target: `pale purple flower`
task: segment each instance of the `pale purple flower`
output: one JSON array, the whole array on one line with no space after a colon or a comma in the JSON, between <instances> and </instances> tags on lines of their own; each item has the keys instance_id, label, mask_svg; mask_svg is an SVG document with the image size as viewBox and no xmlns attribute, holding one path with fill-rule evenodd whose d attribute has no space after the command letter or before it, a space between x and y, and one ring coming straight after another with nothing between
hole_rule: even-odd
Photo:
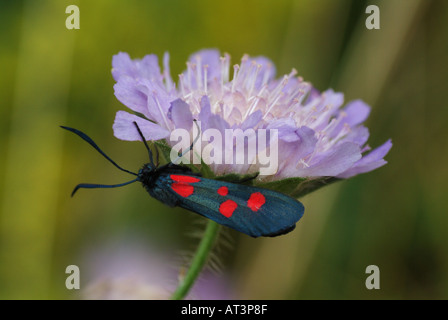
<instances>
[{"instance_id":1,"label":"pale purple flower","mask_svg":"<svg viewBox=\"0 0 448 320\"><path fill-rule=\"evenodd\" d=\"M178 284L179 278L179 259L157 249L149 245L137 237L128 235L123 238L108 240L108 242L92 246L84 253L81 267L84 286L81 286L80 295L82 299L93 300L168 300ZM236 297L231 288L229 276L206 270L201 275L186 298L193 300L199 299L212 300L232 299Z\"/></svg>"},{"instance_id":2,"label":"pale purple flower","mask_svg":"<svg viewBox=\"0 0 448 320\"><path fill-rule=\"evenodd\" d=\"M202 122L202 129L214 128L223 132L227 128L255 129L277 129L279 134L278 151L280 158L277 172L269 180L278 180L290 177L303 177L315 179L323 177L346 178L376 169L387 162L383 159L392 146L390 139L372 152L367 144L369 132L363 124L370 112L370 107L360 99L344 105L344 95L330 90L320 93L296 74L294 70L280 78L276 78L276 68L268 58L243 56L240 64L231 66L229 54L220 55L219 51L207 49L197 52L189 58L186 69L179 77L177 84L171 79L168 52L163 56L163 71L161 71L156 55L148 55L141 59L132 60L127 53L120 53L114 56L112 74L117 83L114 87L116 97L136 114L118 110L113 128L116 137L123 140L140 140L132 121L137 122L147 140L168 139L171 131L177 128L192 130L193 118ZM257 163L243 165L214 164L210 166L216 174L253 172L257 170Z\"/></svg>"}]
</instances>

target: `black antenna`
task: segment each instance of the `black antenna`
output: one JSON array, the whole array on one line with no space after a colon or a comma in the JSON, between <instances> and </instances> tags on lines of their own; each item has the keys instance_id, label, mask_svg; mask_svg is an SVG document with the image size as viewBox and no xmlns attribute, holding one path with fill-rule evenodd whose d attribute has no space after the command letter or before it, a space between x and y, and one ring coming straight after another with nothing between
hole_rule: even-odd
<instances>
[{"instance_id":1,"label":"black antenna","mask_svg":"<svg viewBox=\"0 0 448 320\"><path fill-rule=\"evenodd\" d=\"M78 189L83 188L91 189L92 188L114 188L124 186L132 183L138 181L138 174L125 169L121 167L117 164L99 148L93 140L84 133L76 129L68 127L62 126L60 127L74 133L90 144L93 147L102 155L116 167L121 170L130 174L137 176L137 178L130 181L118 184L113 185L93 184L85 184L87 183L78 184L74 189L71 195L72 197L76 193Z\"/></svg>"},{"instance_id":2,"label":"black antenna","mask_svg":"<svg viewBox=\"0 0 448 320\"><path fill-rule=\"evenodd\" d=\"M81 188L85 188L89 189L96 188L114 188L124 186L132 183L138 181L138 178L137 178L130 181L124 183L112 185L94 184L83 184L85 183L79 184L77 185L72 192L71 196L73 197L77 190Z\"/></svg>"},{"instance_id":3,"label":"black antenna","mask_svg":"<svg viewBox=\"0 0 448 320\"><path fill-rule=\"evenodd\" d=\"M125 169L121 167L116 163L100 149L92 139L84 133L76 129L68 127L62 126L60 127L74 133L90 144L93 147L102 155L116 167L121 170L128 173L137 176L139 175L135 173Z\"/></svg>"},{"instance_id":4,"label":"black antenna","mask_svg":"<svg viewBox=\"0 0 448 320\"><path fill-rule=\"evenodd\" d=\"M185 150L173 161L171 162L173 163L177 162L180 159L187 153L192 150L195 143L196 143L200 136L200 129L198 124L197 123L196 119L193 120L198 130L198 134L192 143L189 147L189 148Z\"/></svg>"},{"instance_id":5,"label":"black antenna","mask_svg":"<svg viewBox=\"0 0 448 320\"><path fill-rule=\"evenodd\" d=\"M134 124L145 146L148 152L150 162L153 167L157 167L158 165L159 164L155 165L154 164L153 156L152 152L149 147L144 136L141 131L136 121L133 121ZM157 154L157 162L158 160L158 151L156 148Z\"/></svg>"}]
</instances>

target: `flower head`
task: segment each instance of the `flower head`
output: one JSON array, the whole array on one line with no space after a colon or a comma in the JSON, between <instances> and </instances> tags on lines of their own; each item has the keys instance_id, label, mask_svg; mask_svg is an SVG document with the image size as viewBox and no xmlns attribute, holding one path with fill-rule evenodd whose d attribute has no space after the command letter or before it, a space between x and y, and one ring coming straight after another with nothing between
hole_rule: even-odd
<instances>
[{"instance_id":1,"label":"flower head","mask_svg":"<svg viewBox=\"0 0 448 320\"><path fill-rule=\"evenodd\" d=\"M344 95L330 90L320 93L310 84L299 77L294 69L288 74L276 79L276 68L268 58L243 56L241 63L231 66L229 54L222 55L216 50L202 50L192 55L187 62L187 68L179 77L177 84L171 79L168 53L163 56L163 72L159 67L157 55L148 55L140 60L132 60L127 53L119 53L113 57L113 76L117 83L114 87L116 97L136 114L118 110L113 127L115 136L124 140L140 140L132 121L137 122L147 140L167 139L172 131L179 128L193 130L193 119L201 120L201 131L213 128L223 133L227 129L278 130L278 168L269 180L279 180L291 177L318 179L323 177L346 178L378 168L387 162L383 159L392 146L390 139L378 148L367 153L371 148L366 144L370 133L363 124L370 112L370 107L361 100L352 101L344 106ZM244 173L257 170L260 165L255 158L248 158L246 164L229 164L224 162L210 165L215 174L234 173Z\"/></svg>"},{"instance_id":2,"label":"flower head","mask_svg":"<svg viewBox=\"0 0 448 320\"><path fill-rule=\"evenodd\" d=\"M147 244L147 240L143 241L134 235L133 237L127 236L123 239L113 239L95 246L90 247L83 254L82 268L84 272L83 279L87 279L86 286L82 286L80 293L81 299L92 300L164 300L169 299L177 284L177 280L180 276L178 269L179 259L155 248ZM209 271L201 273L200 279L192 289L185 299L199 299L218 300L234 298L234 293L229 282L230 278L226 274L217 275Z\"/></svg>"}]
</instances>

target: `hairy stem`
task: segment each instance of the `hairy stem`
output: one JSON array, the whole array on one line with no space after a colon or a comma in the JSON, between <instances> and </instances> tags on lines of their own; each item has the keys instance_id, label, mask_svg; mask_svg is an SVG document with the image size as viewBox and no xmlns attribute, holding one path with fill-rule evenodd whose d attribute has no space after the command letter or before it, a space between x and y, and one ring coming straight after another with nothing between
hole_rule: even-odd
<instances>
[{"instance_id":1,"label":"hairy stem","mask_svg":"<svg viewBox=\"0 0 448 320\"><path fill-rule=\"evenodd\" d=\"M213 221L209 220L206 227L203 237L200 242L196 252L193 258L190 266L184 278L180 281L178 286L170 299L176 300L180 300L184 298L188 293L191 288L195 282L199 274L206 262L210 252L211 251L216 240L217 236L219 232L220 225Z\"/></svg>"}]
</instances>

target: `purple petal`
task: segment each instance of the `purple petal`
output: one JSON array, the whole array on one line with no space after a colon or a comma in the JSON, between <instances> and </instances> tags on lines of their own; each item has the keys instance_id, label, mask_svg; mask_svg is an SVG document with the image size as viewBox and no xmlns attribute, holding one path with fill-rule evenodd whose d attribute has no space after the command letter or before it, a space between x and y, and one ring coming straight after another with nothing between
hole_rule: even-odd
<instances>
[{"instance_id":1,"label":"purple petal","mask_svg":"<svg viewBox=\"0 0 448 320\"><path fill-rule=\"evenodd\" d=\"M137 76L148 80L157 82L158 84L162 84L162 77L160 69L158 62L158 58L157 55L152 54L150 55L146 55L142 60L134 59L135 66L138 71Z\"/></svg>"},{"instance_id":2,"label":"purple petal","mask_svg":"<svg viewBox=\"0 0 448 320\"><path fill-rule=\"evenodd\" d=\"M345 119L344 119L346 123L347 123L351 126L355 126L365 121L368 117L370 113L370 107L365 103L361 100L356 100L347 104L344 110L344 111L347 115Z\"/></svg>"},{"instance_id":3,"label":"purple petal","mask_svg":"<svg viewBox=\"0 0 448 320\"><path fill-rule=\"evenodd\" d=\"M171 92L171 90L175 89L175 85L172 79L170 74L169 57L169 53L167 52L164 53L163 62L164 70L163 72L163 76L165 80L166 87L168 92Z\"/></svg>"},{"instance_id":4,"label":"purple petal","mask_svg":"<svg viewBox=\"0 0 448 320\"><path fill-rule=\"evenodd\" d=\"M358 161L349 169L337 176L340 178L349 178L358 174L359 174L371 171L384 165L387 163L383 158L387 155L392 146L391 140L388 140L381 146L375 149Z\"/></svg>"},{"instance_id":5,"label":"purple petal","mask_svg":"<svg viewBox=\"0 0 448 320\"><path fill-rule=\"evenodd\" d=\"M245 130L249 128L254 128L262 119L263 115L261 111L262 110L258 110L254 112L247 117L240 126L242 130Z\"/></svg>"},{"instance_id":6,"label":"purple petal","mask_svg":"<svg viewBox=\"0 0 448 320\"><path fill-rule=\"evenodd\" d=\"M143 78L161 83L162 77L158 63L158 59L156 55L147 55L142 59L134 59L133 61L127 53L121 52L114 56L113 55L112 65L113 67L112 72L113 78L117 81L123 77L127 76L136 79Z\"/></svg>"},{"instance_id":7,"label":"purple petal","mask_svg":"<svg viewBox=\"0 0 448 320\"><path fill-rule=\"evenodd\" d=\"M146 79L141 79L137 81L137 87L140 91L145 93L148 97L146 102L147 104L147 110L145 114L149 119L154 121L166 128L171 128L167 118L167 114L170 107L170 102L177 98L170 95L162 88L156 83L150 81Z\"/></svg>"},{"instance_id":8,"label":"purple petal","mask_svg":"<svg viewBox=\"0 0 448 320\"><path fill-rule=\"evenodd\" d=\"M363 157L364 160L360 163L375 161L381 159L383 159L388 153L392 146L392 143L390 139L389 140L384 143L384 144L370 152L367 156Z\"/></svg>"},{"instance_id":9,"label":"purple petal","mask_svg":"<svg viewBox=\"0 0 448 320\"><path fill-rule=\"evenodd\" d=\"M207 66L207 82L209 82L216 78L220 79L221 70L220 59L220 51L213 49L205 49L192 54L189 58L189 63L194 64L195 66L195 70L192 70L190 75L191 79L191 83L194 89L198 89L198 81L202 87L204 78L204 66ZM187 79L188 77L188 70L182 72ZM201 78L198 79L198 70Z\"/></svg>"},{"instance_id":10,"label":"purple petal","mask_svg":"<svg viewBox=\"0 0 448 320\"><path fill-rule=\"evenodd\" d=\"M148 100L147 94L143 92L137 88L137 84L135 80L127 76L122 76L114 86L114 91L115 95L119 101L128 107L132 110L143 114L148 117L147 98Z\"/></svg>"},{"instance_id":11,"label":"purple petal","mask_svg":"<svg viewBox=\"0 0 448 320\"><path fill-rule=\"evenodd\" d=\"M147 120L137 116L124 111L117 111L113 127L114 134L118 139L130 141L136 141L141 140L140 136L133 122L136 121L143 134L146 140L159 140L167 137L170 135L170 131L162 127Z\"/></svg>"},{"instance_id":12,"label":"purple petal","mask_svg":"<svg viewBox=\"0 0 448 320\"><path fill-rule=\"evenodd\" d=\"M224 130L230 128L230 125L220 116L212 113L210 103L208 98L205 94L201 99L200 106L201 106L201 110L198 116L199 121L201 121L201 130L204 131L209 128L217 129L222 132L224 137Z\"/></svg>"},{"instance_id":13,"label":"purple petal","mask_svg":"<svg viewBox=\"0 0 448 320\"><path fill-rule=\"evenodd\" d=\"M316 106L316 113L323 112L326 108L329 111L325 111L323 115L317 118L317 119L313 124L313 128L317 131L324 130L328 124L330 120L335 114L337 110L341 107L344 101L344 94L335 92L333 90L329 89L322 94L320 100ZM316 99L312 101L316 103Z\"/></svg>"},{"instance_id":14,"label":"purple petal","mask_svg":"<svg viewBox=\"0 0 448 320\"><path fill-rule=\"evenodd\" d=\"M215 49L204 49L194 53L190 56L188 60L193 63L197 62L198 56L201 60L201 64L204 65L208 65L210 69L211 68L217 68L220 73L220 54L219 50Z\"/></svg>"},{"instance_id":15,"label":"purple petal","mask_svg":"<svg viewBox=\"0 0 448 320\"><path fill-rule=\"evenodd\" d=\"M308 177L331 176L336 176L341 173L345 171L349 168L353 166L353 164L361 158L360 147L357 145L349 142L345 142L337 147L329 153L325 155L320 157L317 161L313 160L309 167L298 170L297 176Z\"/></svg>"},{"instance_id":16,"label":"purple petal","mask_svg":"<svg viewBox=\"0 0 448 320\"><path fill-rule=\"evenodd\" d=\"M129 53L120 52L119 53L113 56L112 63L112 72L113 78L117 81L124 75L131 76L129 77L134 77L135 75L135 70L133 62L128 54Z\"/></svg>"},{"instance_id":17,"label":"purple petal","mask_svg":"<svg viewBox=\"0 0 448 320\"><path fill-rule=\"evenodd\" d=\"M315 131L305 126L303 126L295 130L295 133L298 138L298 141L291 142L287 143L280 140L278 154L281 154L282 158L288 159L288 161L284 161L282 166L281 162L280 164L279 173L283 176L288 177L297 176L297 171L296 164L303 158L307 156L313 152L316 146L318 140L315 136Z\"/></svg>"},{"instance_id":18,"label":"purple petal","mask_svg":"<svg viewBox=\"0 0 448 320\"><path fill-rule=\"evenodd\" d=\"M241 125L242 115L238 108L229 108L231 111L231 113L225 118L229 120L229 122L233 122L232 129L239 128ZM223 110L218 114L222 115L226 112Z\"/></svg>"},{"instance_id":19,"label":"purple petal","mask_svg":"<svg viewBox=\"0 0 448 320\"><path fill-rule=\"evenodd\" d=\"M343 141L346 142L352 142L358 144L359 146L363 146L367 141L369 137L369 129L363 126L357 126L359 127L351 128L350 134L349 132Z\"/></svg>"},{"instance_id":20,"label":"purple petal","mask_svg":"<svg viewBox=\"0 0 448 320\"><path fill-rule=\"evenodd\" d=\"M267 130L276 129L278 130L278 138L286 142L291 142L298 141L299 137L296 133L297 128L293 119L289 118L285 118L281 119L275 120L269 123L266 128Z\"/></svg>"},{"instance_id":21,"label":"purple petal","mask_svg":"<svg viewBox=\"0 0 448 320\"><path fill-rule=\"evenodd\" d=\"M299 149L297 152L295 156L299 159L303 158L312 153L314 150L318 140L315 135L315 131L305 126L302 126L295 131L296 134L299 138Z\"/></svg>"},{"instance_id":22,"label":"purple petal","mask_svg":"<svg viewBox=\"0 0 448 320\"><path fill-rule=\"evenodd\" d=\"M113 57L113 68L112 73L117 82L114 87L116 97L124 104L134 111L141 113L151 120L152 120L167 128L171 127L166 117L170 104L177 97L168 93L163 80L158 63L158 59L156 55L148 55L141 59L131 60L128 54L124 53L119 53Z\"/></svg>"},{"instance_id":23,"label":"purple petal","mask_svg":"<svg viewBox=\"0 0 448 320\"><path fill-rule=\"evenodd\" d=\"M182 128L188 130L191 128L193 121L193 116L190 110L190 106L187 103L180 99L171 102L171 106L168 112L168 116L174 123L176 128Z\"/></svg>"},{"instance_id":24,"label":"purple petal","mask_svg":"<svg viewBox=\"0 0 448 320\"><path fill-rule=\"evenodd\" d=\"M230 129L230 125L220 116L218 115L212 114L209 119L208 128L211 128L219 130L223 135L224 138L224 135L225 129Z\"/></svg>"},{"instance_id":25,"label":"purple petal","mask_svg":"<svg viewBox=\"0 0 448 320\"><path fill-rule=\"evenodd\" d=\"M321 94L321 92L317 89L313 87L311 87L311 89L306 100L304 104L308 104L314 100L315 99L319 98Z\"/></svg>"},{"instance_id":26,"label":"purple petal","mask_svg":"<svg viewBox=\"0 0 448 320\"><path fill-rule=\"evenodd\" d=\"M337 110L343 105L344 101L344 94L339 92L335 92L331 89L329 89L322 94L322 100L319 107L322 108L326 108L326 107L330 108L329 114L334 114L336 110Z\"/></svg>"},{"instance_id":27,"label":"purple petal","mask_svg":"<svg viewBox=\"0 0 448 320\"><path fill-rule=\"evenodd\" d=\"M238 79L235 86L241 86L240 89L245 88L246 90L250 90L251 83L253 83L256 90L260 90L262 85L272 85L274 81L276 70L274 64L270 60L266 58L261 56L253 58L246 55L241 59L240 67L238 73Z\"/></svg>"},{"instance_id":28,"label":"purple petal","mask_svg":"<svg viewBox=\"0 0 448 320\"><path fill-rule=\"evenodd\" d=\"M208 127L209 119L212 115L211 110L211 106L208 98L205 94L201 99L200 104L201 110L198 116L199 121L201 122L202 130L206 130Z\"/></svg>"},{"instance_id":29,"label":"purple petal","mask_svg":"<svg viewBox=\"0 0 448 320\"><path fill-rule=\"evenodd\" d=\"M260 89L264 82L265 83L271 81L275 78L276 73L276 69L274 63L269 59L265 57L261 56L253 58L250 60L255 60L258 65L261 65L255 84L255 89Z\"/></svg>"}]
</instances>

